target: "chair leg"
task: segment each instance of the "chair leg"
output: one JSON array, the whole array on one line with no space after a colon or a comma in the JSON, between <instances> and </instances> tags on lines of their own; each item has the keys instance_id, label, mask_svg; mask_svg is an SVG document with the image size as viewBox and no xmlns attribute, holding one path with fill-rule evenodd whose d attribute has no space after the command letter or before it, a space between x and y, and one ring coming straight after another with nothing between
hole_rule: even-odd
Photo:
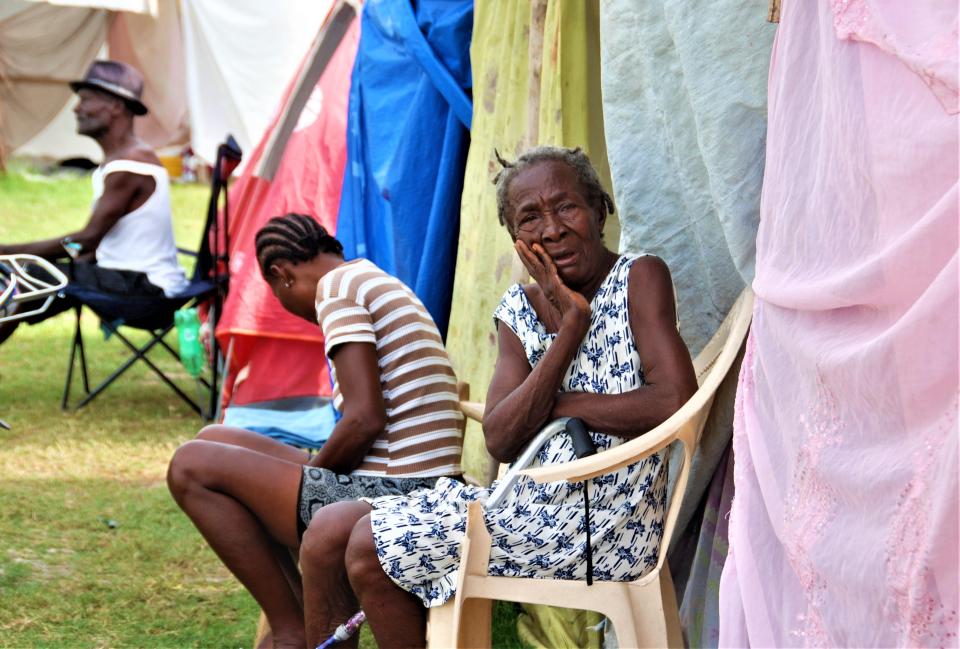
<instances>
[{"instance_id":1,"label":"chair leg","mask_svg":"<svg viewBox=\"0 0 960 649\"><path fill-rule=\"evenodd\" d=\"M81 315L82 307L76 305L75 310L75 324L74 333L72 338L66 377L61 404L61 410L68 410L69 400L73 377L73 373L78 353L80 357L81 371L82 380L85 394L90 394L88 373L86 363L84 345L81 329Z\"/></svg>"},{"instance_id":2,"label":"chair leg","mask_svg":"<svg viewBox=\"0 0 960 649\"><path fill-rule=\"evenodd\" d=\"M460 605L456 647L467 649L489 649L492 645L492 601L488 599L474 598L468 598Z\"/></svg>"},{"instance_id":3,"label":"chair leg","mask_svg":"<svg viewBox=\"0 0 960 649\"><path fill-rule=\"evenodd\" d=\"M612 623L619 647L666 647L682 649L684 645L674 596L672 592L673 586L668 573L661 571L659 579L641 586L627 584L621 597L605 599L601 611Z\"/></svg>"},{"instance_id":4,"label":"chair leg","mask_svg":"<svg viewBox=\"0 0 960 649\"><path fill-rule=\"evenodd\" d=\"M80 326L80 310L78 306L76 335L78 342L78 346L80 361L81 374L82 382L85 394L89 394L90 390L90 384L88 372L88 366L86 362L85 348L85 344L82 336L82 332Z\"/></svg>"},{"instance_id":5,"label":"chair leg","mask_svg":"<svg viewBox=\"0 0 960 649\"><path fill-rule=\"evenodd\" d=\"M95 398L138 360L142 361L172 390L189 406L198 414L203 415L200 407L162 372L146 355L150 350L161 341L160 336L165 335L171 328L165 330L159 335L155 332L151 332L154 338L142 348L138 348L113 326L106 324L112 333L134 354L102 382L77 405L75 409L80 409L89 403Z\"/></svg>"},{"instance_id":6,"label":"chair leg","mask_svg":"<svg viewBox=\"0 0 960 649\"><path fill-rule=\"evenodd\" d=\"M61 409L66 411L69 400L76 354L76 348L77 342L75 334L71 342L71 346L68 359L68 364L65 382L61 402Z\"/></svg>"},{"instance_id":7,"label":"chair leg","mask_svg":"<svg viewBox=\"0 0 960 649\"><path fill-rule=\"evenodd\" d=\"M427 649L448 649L455 645L453 620L454 614L454 600L452 599L441 606L428 609L428 617L426 641Z\"/></svg>"}]
</instances>

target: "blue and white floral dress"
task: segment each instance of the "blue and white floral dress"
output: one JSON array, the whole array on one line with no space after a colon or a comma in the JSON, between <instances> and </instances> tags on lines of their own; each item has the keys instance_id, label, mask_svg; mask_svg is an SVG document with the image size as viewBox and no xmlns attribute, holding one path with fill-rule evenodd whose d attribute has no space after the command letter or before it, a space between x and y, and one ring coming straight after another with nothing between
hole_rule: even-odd
<instances>
[{"instance_id":1,"label":"blue and white floral dress","mask_svg":"<svg viewBox=\"0 0 960 649\"><path fill-rule=\"evenodd\" d=\"M416 491L404 496L389 496L373 499L372 528L381 565L396 584L420 598L427 607L441 605L454 594L468 501L485 501L491 490L469 486L441 477L434 488ZM485 511L485 521L492 540L489 574L503 576L584 580L586 572L582 485L563 482L539 484L523 477L498 508ZM662 452L614 473L593 478L589 490L591 505L591 535L595 579L627 582L641 577L655 565L662 534L666 499L666 469ZM629 323L627 286L629 271L635 257L620 257L592 300L592 318L588 332L563 381L561 390L613 395L636 389L644 384L643 370ZM517 334L532 367L539 361L554 338L538 318L520 284L509 287L493 317ZM559 434L543 447L532 467L569 461L575 458L568 436ZM600 451L622 444L622 439L592 431L593 440Z\"/></svg>"}]
</instances>

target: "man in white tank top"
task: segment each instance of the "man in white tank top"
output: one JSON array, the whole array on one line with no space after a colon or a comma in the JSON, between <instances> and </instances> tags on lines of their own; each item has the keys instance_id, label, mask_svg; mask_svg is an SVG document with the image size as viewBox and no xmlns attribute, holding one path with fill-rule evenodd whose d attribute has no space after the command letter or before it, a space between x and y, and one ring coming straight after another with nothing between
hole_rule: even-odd
<instances>
[{"instance_id":1,"label":"man in white tank top","mask_svg":"<svg viewBox=\"0 0 960 649\"><path fill-rule=\"evenodd\" d=\"M73 258L71 282L90 286L120 296L176 296L189 284L177 260L171 217L168 175L153 150L133 132L134 117L146 114L147 109L141 100L143 81L139 72L125 63L101 60L93 62L84 79L70 83L80 99L74 109L78 133L95 139L103 151L103 164L93 173L94 197L90 219L82 229L58 238L10 245L0 244L0 254L32 254L51 260ZM75 304L69 296L55 301L43 315L25 320L32 323L71 308ZM17 322L0 324L0 344L11 335Z\"/></svg>"}]
</instances>

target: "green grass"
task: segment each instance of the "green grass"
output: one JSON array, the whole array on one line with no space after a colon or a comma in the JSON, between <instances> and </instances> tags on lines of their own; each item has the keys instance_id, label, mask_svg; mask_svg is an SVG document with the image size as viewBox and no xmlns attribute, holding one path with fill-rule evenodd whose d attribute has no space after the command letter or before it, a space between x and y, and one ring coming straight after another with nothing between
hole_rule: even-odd
<instances>
[{"instance_id":1,"label":"green grass","mask_svg":"<svg viewBox=\"0 0 960 649\"><path fill-rule=\"evenodd\" d=\"M248 647L252 641L258 614L257 605L218 560L170 497L164 481L165 465L176 446L193 436L202 422L143 366L135 368L80 413L62 413L59 408L73 318L67 314L34 326L22 326L0 349L0 416L14 427L0 433L0 647ZM91 193L89 178L70 175L46 177L21 167L0 178L0 241L13 242L55 236L80 228L87 220ZM204 186L173 186L172 197L178 244L194 249L199 241L208 192ZM104 341L92 314L84 313L84 332L93 382L102 378L125 357L119 341ZM191 393L197 389L175 362L158 354L151 356Z\"/></svg>"},{"instance_id":2,"label":"green grass","mask_svg":"<svg viewBox=\"0 0 960 649\"><path fill-rule=\"evenodd\" d=\"M65 314L35 326L22 326L0 349L0 417L13 426L11 431L0 430L0 648L72 647L250 647L258 617L258 606L218 560L168 494L164 480L167 461L177 446L194 435L202 422L140 362L89 406L76 413L62 413L59 406L72 330L72 316ZM16 165L7 175L0 174L0 243L58 236L82 227L89 215L90 178L65 175L49 177ZM199 241L209 190L201 185L174 185L171 192L178 245L193 249ZM99 381L126 356L119 341L104 341L92 314L84 313L83 328L93 382ZM494 647L522 648L516 635L516 608L498 603L494 618ZM154 353L150 356L191 394L196 388L174 360ZM360 645L366 649L376 646L366 627Z\"/></svg>"}]
</instances>

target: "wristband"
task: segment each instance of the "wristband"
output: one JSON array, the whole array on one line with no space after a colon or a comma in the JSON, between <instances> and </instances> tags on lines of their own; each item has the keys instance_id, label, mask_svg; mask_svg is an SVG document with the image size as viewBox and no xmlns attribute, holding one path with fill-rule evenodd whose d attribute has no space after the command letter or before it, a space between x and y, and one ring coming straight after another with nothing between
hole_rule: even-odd
<instances>
[{"instance_id":1,"label":"wristband","mask_svg":"<svg viewBox=\"0 0 960 649\"><path fill-rule=\"evenodd\" d=\"M84 249L81 243L73 241L71 237L67 236L60 241L62 247L71 259L76 260Z\"/></svg>"}]
</instances>

